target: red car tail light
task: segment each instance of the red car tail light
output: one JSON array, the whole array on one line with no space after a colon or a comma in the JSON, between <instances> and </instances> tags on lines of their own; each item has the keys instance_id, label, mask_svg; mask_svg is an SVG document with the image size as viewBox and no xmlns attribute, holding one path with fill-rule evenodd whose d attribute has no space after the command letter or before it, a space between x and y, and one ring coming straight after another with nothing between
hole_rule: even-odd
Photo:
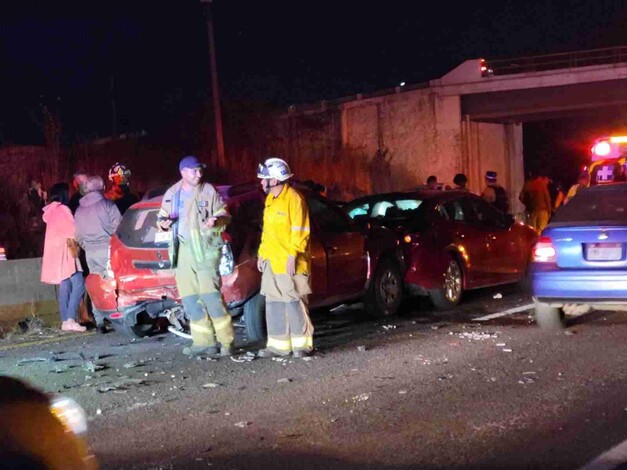
<instances>
[{"instance_id":1,"label":"red car tail light","mask_svg":"<svg viewBox=\"0 0 627 470\"><path fill-rule=\"evenodd\" d=\"M541 263L556 262L556 251L551 239L552 238L546 237L541 237L536 244L533 249L533 261Z\"/></svg>"}]
</instances>

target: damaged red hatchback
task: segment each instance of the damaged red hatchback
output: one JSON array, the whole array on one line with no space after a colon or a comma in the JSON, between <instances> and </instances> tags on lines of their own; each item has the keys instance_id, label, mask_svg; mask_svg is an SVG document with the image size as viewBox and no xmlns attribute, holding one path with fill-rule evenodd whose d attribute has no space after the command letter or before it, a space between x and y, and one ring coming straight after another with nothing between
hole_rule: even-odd
<instances>
[{"instance_id":1,"label":"damaged red hatchback","mask_svg":"<svg viewBox=\"0 0 627 470\"><path fill-rule=\"evenodd\" d=\"M396 236L386 228L362 228L351 221L338 207L319 195L303 189L310 211L312 230L311 244L312 258L312 294L310 302L312 308L365 298L366 311L374 315L389 315L395 313L400 304L403 291L403 266ZM178 329L185 329L186 320L168 257L167 242L161 242L156 227L156 217L161 204L161 195L134 204L124 215L118 229L112 238L110 248L110 261L111 271L106 278L91 273L87 279L87 288L95 308L100 309L116 328L142 337L152 331L155 320L159 317L165 317ZM265 300L259 293L261 276L256 267L257 252L260 241L265 196L256 183L232 186L217 186L233 217L225 233L229 249L221 264L222 286L221 290L231 316L242 315L250 341L262 341L265 337Z\"/></svg>"}]
</instances>

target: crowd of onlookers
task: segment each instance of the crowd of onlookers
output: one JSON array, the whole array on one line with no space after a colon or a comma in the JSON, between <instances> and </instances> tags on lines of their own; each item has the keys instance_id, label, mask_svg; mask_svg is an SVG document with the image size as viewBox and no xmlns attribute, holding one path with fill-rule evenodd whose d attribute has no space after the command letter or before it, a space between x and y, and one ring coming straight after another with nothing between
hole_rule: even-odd
<instances>
[{"instance_id":1,"label":"crowd of onlookers","mask_svg":"<svg viewBox=\"0 0 627 470\"><path fill-rule=\"evenodd\" d=\"M570 201L576 194L579 189L590 185L590 174L584 170L579 174L577 182L565 192L560 183L554 183L544 171L530 172L518 196L519 201L524 205L524 221L540 232L545 228L553 214L562 206ZM485 186L480 196L505 214L510 212L508 191L497 183L497 172L488 170L485 174ZM459 190L468 191L467 185L468 180L465 174L459 172L454 178L452 187L438 182L437 177L433 175L428 177L425 184L420 189L443 190Z\"/></svg>"}]
</instances>

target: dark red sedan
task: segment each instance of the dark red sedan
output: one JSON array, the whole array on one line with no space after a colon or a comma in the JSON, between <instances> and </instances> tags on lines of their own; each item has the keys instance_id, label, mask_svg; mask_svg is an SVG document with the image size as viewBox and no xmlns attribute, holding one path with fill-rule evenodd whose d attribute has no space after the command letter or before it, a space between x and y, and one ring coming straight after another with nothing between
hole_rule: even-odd
<instances>
[{"instance_id":1,"label":"dark red sedan","mask_svg":"<svg viewBox=\"0 0 627 470\"><path fill-rule=\"evenodd\" d=\"M409 291L418 294L430 296L436 308L443 310L450 308L460 302L463 291L495 285L523 281L526 277L532 247L537 237L536 232L529 226L514 221L512 216L501 212L474 194L461 191L435 191L421 190L374 195L356 199L344 207L349 217L358 222L384 225L394 230L402 247L405 269L404 281Z\"/></svg>"}]
</instances>

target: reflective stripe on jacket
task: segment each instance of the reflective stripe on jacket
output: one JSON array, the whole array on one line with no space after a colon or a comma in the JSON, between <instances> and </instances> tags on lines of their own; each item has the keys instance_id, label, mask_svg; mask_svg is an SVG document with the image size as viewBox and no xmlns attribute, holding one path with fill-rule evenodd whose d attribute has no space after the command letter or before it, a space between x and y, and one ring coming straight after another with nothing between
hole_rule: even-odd
<instances>
[{"instance_id":1,"label":"reflective stripe on jacket","mask_svg":"<svg viewBox=\"0 0 627 470\"><path fill-rule=\"evenodd\" d=\"M288 257L293 255L296 259L296 274L309 274L311 261L310 246L310 229L309 212L305 198L297 191L286 184L281 192L276 198L270 193L266 198L263 222L263 228L261 244L259 248L259 257L269 260L273 273L278 274L287 274L286 268Z\"/></svg>"}]
</instances>

